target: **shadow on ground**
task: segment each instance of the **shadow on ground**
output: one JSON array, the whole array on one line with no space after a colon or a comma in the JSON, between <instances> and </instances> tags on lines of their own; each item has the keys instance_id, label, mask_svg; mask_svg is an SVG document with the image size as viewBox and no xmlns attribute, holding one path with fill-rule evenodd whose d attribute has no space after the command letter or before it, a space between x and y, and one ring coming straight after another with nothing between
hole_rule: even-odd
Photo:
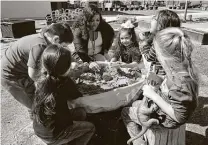
<instances>
[{"instance_id":1,"label":"shadow on ground","mask_svg":"<svg viewBox=\"0 0 208 145\"><path fill-rule=\"evenodd\" d=\"M189 120L188 123L194 124L198 124L199 126L206 127L208 123L208 99L207 97L203 97L199 96L198 101L198 105L195 111ZM200 134L189 131L186 131L186 145L207 145L208 141L208 127L205 131L205 136Z\"/></svg>"},{"instance_id":2,"label":"shadow on ground","mask_svg":"<svg viewBox=\"0 0 208 145\"><path fill-rule=\"evenodd\" d=\"M203 97L199 96L198 99L198 105L195 111L191 117L188 123L199 124L197 125L203 126L207 126L208 122L208 97Z\"/></svg>"},{"instance_id":3,"label":"shadow on ground","mask_svg":"<svg viewBox=\"0 0 208 145\"><path fill-rule=\"evenodd\" d=\"M208 141L208 138L204 136L199 134L188 131L186 131L186 145L207 145ZM206 131L206 136L208 135L208 128Z\"/></svg>"},{"instance_id":4,"label":"shadow on ground","mask_svg":"<svg viewBox=\"0 0 208 145\"><path fill-rule=\"evenodd\" d=\"M129 139L129 135L128 134L121 118L121 109L118 110L104 113L100 113L91 115L88 116L88 120L91 122L93 122L96 128L96 133L92 139L90 145L126 145L126 141Z\"/></svg>"}]
</instances>

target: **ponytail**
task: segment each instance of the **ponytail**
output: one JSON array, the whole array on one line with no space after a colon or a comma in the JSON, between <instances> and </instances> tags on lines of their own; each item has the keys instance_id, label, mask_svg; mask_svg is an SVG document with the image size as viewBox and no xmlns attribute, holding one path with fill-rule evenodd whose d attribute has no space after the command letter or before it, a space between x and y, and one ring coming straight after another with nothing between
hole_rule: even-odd
<instances>
[{"instance_id":1,"label":"ponytail","mask_svg":"<svg viewBox=\"0 0 208 145\"><path fill-rule=\"evenodd\" d=\"M193 49L193 45L190 40L190 39L186 34L182 33L181 32L180 38L181 36L181 56L182 54L181 58L184 58L185 63L186 61L188 71L190 76L194 82L198 84L198 78L196 74L197 73L193 71L197 68L193 68L193 66L191 56Z\"/></svg>"},{"instance_id":2,"label":"ponytail","mask_svg":"<svg viewBox=\"0 0 208 145\"><path fill-rule=\"evenodd\" d=\"M36 86L35 98L34 101L32 110L37 122L41 123L46 126L47 126L53 115L56 114L55 108L56 104L56 91L58 87L59 83L59 79L57 79L54 77L48 74L46 75L44 75L41 79L37 81Z\"/></svg>"}]
</instances>

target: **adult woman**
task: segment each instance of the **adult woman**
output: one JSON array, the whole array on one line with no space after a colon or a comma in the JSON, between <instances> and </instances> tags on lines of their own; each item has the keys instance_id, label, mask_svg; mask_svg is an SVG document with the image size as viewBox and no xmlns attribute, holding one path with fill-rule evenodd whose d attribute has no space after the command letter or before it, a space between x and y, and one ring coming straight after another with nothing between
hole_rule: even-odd
<instances>
[{"instance_id":1,"label":"adult woman","mask_svg":"<svg viewBox=\"0 0 208 145\"><path fill-rule=\"evenodd\" d=\"M33 97L35 89L34 82L39 76L40 72L39 68L40 64L40 58L42 53L46 47L50 44L60 44L65 47L73 41L73 34L68 24L62 23L57 23L51 25L43 30L42 33L26 36L22 38L17 41L10 47L5 51L5 55L3 56L1 65L2 67L1 84L14 98L25 106L31 109L33 100Z\"/></svg>"},{"instance_id":2,"label":"adult woman","mask_svg":"<svg viewBox=\"0 0 208 145\"><path fill-rule=\"evenodd\" d=\"M103 20L98 8L94 5L89 5L82 10L84 11L80 13L77 20L73 25L72 28L74 36L74 40L73 42L75 46L76 51L83 62L87 62L90 63L90 68L94 67L98 69L100 67L94 62L97 61L103 61L108 60L107 55L109 48L110 48L114 38L114 31L112 27Z\"/></svg>"}]
</instances>

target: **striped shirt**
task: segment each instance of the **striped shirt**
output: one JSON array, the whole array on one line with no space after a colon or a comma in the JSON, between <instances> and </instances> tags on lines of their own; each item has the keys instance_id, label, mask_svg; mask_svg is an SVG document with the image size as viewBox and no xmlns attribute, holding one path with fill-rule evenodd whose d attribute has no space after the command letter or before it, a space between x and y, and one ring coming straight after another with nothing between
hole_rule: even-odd
<instances>
[{"instance_id":1,"label":"striped shirt","mask_svg":"<svg viewBox=\"0 0 208 145\"><path fill-rule=\"evenodd\" d=\"M147 33L142 35L146 35L144 41L143 39L140 45L140 49L141 53L148 62L151 62L151 65L155 65L155 68L158 75L164 75L166 74L162 66L158 60L157 59L155 50L153 45L153 41L154 35L150 33Z\"/></svg>"}]
</instances>

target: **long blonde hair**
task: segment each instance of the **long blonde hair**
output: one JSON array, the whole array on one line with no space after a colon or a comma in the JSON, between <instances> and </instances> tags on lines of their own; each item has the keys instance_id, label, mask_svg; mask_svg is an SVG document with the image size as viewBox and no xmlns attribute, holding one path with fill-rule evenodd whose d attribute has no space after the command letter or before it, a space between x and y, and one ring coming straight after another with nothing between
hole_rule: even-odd
<instances>
[{"instance_id":1,"label":"long blonde hair","mask_svg":"<svg viewBox=\"0 0 208 145\"><path fill-rule=\"evenodd\" d=\"M192 59L191 61L191 56L193 49L193 45L190 40L188 36L179 28L174 27L168 28L167 28L157 33L154 39L154 45L158 45L155 47L156 53L162 55L161 58L164 57L173 62L175 62L175 65L181 66L187 69L188 72L190 76L194 81L194 82L198 84L198 79L195 68L193 68ZM172 65L174 68L173 64L169 64L170 67Z\"/></svg>"}]
</instances>

